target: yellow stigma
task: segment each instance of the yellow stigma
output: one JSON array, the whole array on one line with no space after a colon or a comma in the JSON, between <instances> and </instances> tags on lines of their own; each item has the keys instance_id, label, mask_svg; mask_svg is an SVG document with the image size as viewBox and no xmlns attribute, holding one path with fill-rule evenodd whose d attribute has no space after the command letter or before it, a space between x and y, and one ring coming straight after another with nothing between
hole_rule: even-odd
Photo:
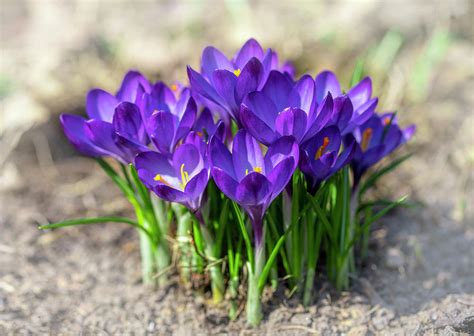
<instances>
[{"instance_id":1,"label":"yellow stigma","mask_svg":"<svg viewBox=\"0 0 474 336\"><path fill-rule=\"evenodd\" d=\"M182 182L181 185L182 189L184 189L189 181L189 174L184 170L185 166L184 163L183 163L180 168L181 178Z\"/></svg>"},{"instance_id":2,"label":"yellow stigma","mask_svg":"<svg viewBox=\"0 0 474 336\"><path fill-rule=\"evenodd\" d=\"M233 72L235 76L239 77L239 76L241 73L241 69L237 69L233 71Z\"/></svg>"},{"instance_id":3,"label":"yellow stigma","mask_svg":"<svg viewBox=\"0 0 474 336\"><path fill-rule=\"evenodd\" d=\"M172 84L171 86L171 90L175 92L178 90L178 86L176 84Z\"/></svg>"},{"instance_id":4,"label":"yellow stigma","mask_svg":"<svg viewBox=\"0 0 474 336\"><path fill-rule=\"evenodd\" d=\"M160 174L156 174L156 177L155 175L154 180L162 183L163 184L164 184L168 186L170 186L170 185Z\"/></svg>"},{"instance_id":5,"label":"yellow stigma","mask_svg":"<svg viewBox=\"0 0 474 336\"><path fill-rule=\"evenodd\" d=\"M328 137L324 137L323 142L324 143L320 146L315 155L315 160L318 160L324 153L324 152L329 144L330 141Z\"/></svg>"},{"instance_id":6,"label":"yellow stigma","mask_svg":"<svg viewBox=\"0 0 474 336\"><path fill-rule=\"evenodd\" d=\"M363 131L361 145L362 150L365 151L366 151L370 142L372 135L373 131L372 128L369 127Z\"/></svg>"},{"instance_id":7,"label":"yellow stigma","mask_svg":"<svg viewBox=\"0 0 474 336\"><path fill-rule=\"evenodd\" d=\"M262 173L263 171L262 167L257 166L253 168L253 172ZM248 175L249 173L249 169L246 169L245 171L245 175Z\"/></svg>"},{"instance_id":8,"label":"yellow stigma","mask_svg":"<svg viewBox=\"0 0 474 336\"><path fill-rule=\"evenodd\" d=\"M383 119L383 123L385 126L389 124L391 122L391 118L388 116Z\"/></svg>"}]
</instances>

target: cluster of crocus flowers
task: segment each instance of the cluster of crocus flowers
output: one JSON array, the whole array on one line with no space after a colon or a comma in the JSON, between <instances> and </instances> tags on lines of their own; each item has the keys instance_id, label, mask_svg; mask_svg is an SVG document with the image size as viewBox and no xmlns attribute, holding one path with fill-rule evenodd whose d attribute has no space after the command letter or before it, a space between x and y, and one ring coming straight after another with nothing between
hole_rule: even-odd
<instances>
[{"instance_id":1,"label":"cluster of crocus flowers","mask_svg":"<svg viewBox=\"0 0 474 336\"><path fill-rule=\"evenodd\" d=\"M358 201L362 198L360 185L371 167L410 139L414 132L414 126L404 129L399 127L394 113L376 113L378 98L372 96L372 83L368 76L344 91L333 72L324 71L313 77L308 73L296 79L294 68L288 63L280 64L277 53L270 49L265 51L255 39L249 39L232 59L213 47L204 48L199 72L188 65L189 86L178 84L152 83L135 70L127 73L118 92L114 95L98 88L89 92L86 103L88 119L74 115L61 115L61 121L67 138L82 154L97 158L135 207L141 239L146 240L148 248L142 249L142 256L149 269L144 273L162 277L171 264L153 266L157 259L176 250L168 246L159 249L157 245L172 245L171 236L189 236L187 252L178 253L190 270L180 269L183 274L211 272L211 282L215 302L224 298L225 276L234 280L244 275L241 268L246 267L248 277L247 320L255 326L261 319L260 296L264 284L280 275L289 277L294 288L305 288L304 298L310 298L315 264L314 254L327 246L328 265L338 289L346 283L361 231L368 226L367 218L362 219L358 211ZM105 161L105 157L115 159L122 168L122 175ZM335 242L345 242L343 246L332 247ZM240 299L233 294L232 300Z\"/></svg>"}]
</instances>

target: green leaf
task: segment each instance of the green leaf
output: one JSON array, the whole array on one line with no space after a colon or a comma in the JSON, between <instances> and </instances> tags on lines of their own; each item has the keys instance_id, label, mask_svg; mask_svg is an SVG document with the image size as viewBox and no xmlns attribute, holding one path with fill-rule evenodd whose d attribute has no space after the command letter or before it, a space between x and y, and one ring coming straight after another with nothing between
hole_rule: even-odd
<instances>
[{"instance_id":1,"label":"green leaf","mask_svg":"<svg viewBox=\"0 0 474 336\"><path fill-rule=\"evenodd\" d=\"M363 58L359 58L357 61L355 68L353 72L350 84L350 87L352 87L358 83L362 78L364 70L364 60Z\"/></svg>"},{"instance_id":2,"label":"green leaf","mask_svg":"<svg viewBox=\"0 0 474 336\"><path fill-rule=\"evenodd\" d=\"M337 242L336 238L334 237L334 233L331 229L331 225L328 220L326 215L315 199L311 196L313 195L308 194L308 198L319 219L320 219L328 233L331 243L332 244L336 244Z\"/></svg>"},{"instance_id":3,"label":"green leaf","mask_svg":"<svg viewBox=\"0 0 474 336\"><path fill-rule=\"evenodd\" d=\"M391 210L405 202L408 197L409 196L403 196L375 214L375 215L371 216L370 219L357 229L356 233L351 241L347 246L343 256L345 258L349 252L351 247L355 244L363 232L365 232L370 226L374 222L382 217L386 214Z\"/></svg>"},{"instance_id":4,"label":"green leaf","mask_svg":"<svg viewBox=\"0 0 474 336\"><path fill-rule=\"evenodd\" d=\"M401 164L412 156L412 153L409 153L395 160L389 164L382 168L376 171L366 179L366 180L362 185L359 194L361 196L371 187L377 182L379 178L388 173L392 171Z\"/></svg>"},{"instance_id":5,"label":"green leaf","mask_svg":"<svg viewBox=\"0 0 474 336\"><path fill-rule=\"evenodd\" d=\"M72 226L93 224L106 223L121 223L128 224L141 230L148 235L152 242L154 240L150 232L141 226L135 221L131 219L124 217L96 217L94 218L84 218L69 220L38 226L38 229L43 230L53 229Z\"/></svg>"},{"instance_id":6,"label":"green leaf","mask_svg":"<svg viewBox=\"0 0 474 336\"><path fill-rule=\"evenodd\" d=\"M294 224L292 224L285 233L277 242L272 251L260 275L258 282L258 287L260 292L262 291L267 279L277 255L282 245L286 239L288 235L288 234L294 226Z\"/></svg>"},{"instance_id":7,"label":"green leaf","mask_svg":"<svg viewBox=\"0 0 474 336\"><path fill-rule=\"evenodd\" d=\"M242 217L241 211L237 204L233 201L232 200L233 209L236 217L243 236L249 260L252 270L253 271L255 266L254 263L254 257L253 253L252 244L245 225L244 221Z\"/></svg>"},{"instance_id":8,"label":"green leaf","mask_svg":"<svg viewBox=\"0 0 474 336\"><path fill-rule=\"evenodd\" d=\"M125 180L119 176L111 166L104 160L99 158L97 161L102 168L107 174L116 184L119 187L130 202L136 202L136 198L133 191Z\"/></svg>"}]
</instances>

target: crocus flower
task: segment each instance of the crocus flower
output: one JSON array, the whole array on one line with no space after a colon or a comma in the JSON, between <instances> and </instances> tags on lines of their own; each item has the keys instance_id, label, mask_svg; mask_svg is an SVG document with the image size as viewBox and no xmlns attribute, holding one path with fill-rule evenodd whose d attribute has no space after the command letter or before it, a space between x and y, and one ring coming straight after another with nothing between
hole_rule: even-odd
<instances>
[{"instance_id":1,"label":"crocus flower","mask_svg":"<svg viewBox=\"0 0 474 336\"><path fill-rule=\"evenodd\" d=\"M348 143L341 152L342 138L339 129L335 126L329 126L301 145L300 158L300 169L305 175L308 182L308 188L311 193L314 193L322 182L330 177L350 161L354 153L355 148L354 141Z\"/></svg>"},{"instance_id":2,"label":"crocus flower","mask_svg":"<svg viewBox=\"0 0 474 336\"><path fill-rule=\"evenodd\" d=\"M407 142L413 135L416 129L414 124L404 129L399 128L393 113L387 113L382 115L375 114L367 121L359 127L354 130L353 133L345 137L344 142L348 143L355 139L355 151L351 163L354 172L355 186L358 184L362 175L373 165L392 152L401 145Z\"/></svg>"},{"instance_id":3,"label":"crocus flower","mask_svg":"<svg viewBox=\"0 0 474 336\"><path fill-rule=\"evenodd\" d=\"M256 139L268 146L282 136L293 136L300 143L310 138L323 128L333 113L333 101L330 93L318 104L316 100L314 80L309 75L304 76L294 84L291 79L277 71L271 71L268 79L261 91L252 92L242 102L240 115L242 124Z\"/></svg>"},{"instance_id":4,"label":"crocus flower","mask_svg":"<svg viewBox=\"0 0 474 336\"><path fill-rule=\"evenodd\" d=\"M197 211L200 207L203 194L209 179L209 166L206 151L206 146L201 137L192 131L186 138L183 144L179 145L171 156L152 151L143 152L137 155L135 159L135 163L139 176L143 183L159 197L167 201L181 203L193 211Z\"/></svg>"},{"instance_id":5,"label":"crocus flower","mask_svg":"<svg viewBox=\"0 0 474 336\"><path fill-rule=\"evenodd\" d=\"M170 88L162 82L157 82L152 88L149 93L144 92L138 103L141 107L142 115L146 128L151 140L158 151L164 154L170 154L173 150L179 141L184 139L190 131L195 121L197 111L197 107L189 89L182 87L180 93L175 93L179 88L173 86Z\"/></svg>"},{"instance_id":6,"label":"crocus flower","mask_svg":"<svg viewBox=\"0 0 474 336\"><path fill-rule=\"evenodd\" d=\"M210 145L210 157L212 165L211 173L216 184L225 195L239 204L246 210L253 224L255 244L257 249L261 247L263 227L263 217L266 210L273 200L278 196L288 183L298 163L299 157L299 148L293 137L282 137L269 146L267 153L263 156L260 144L245 130L239 130L235 136L232 146L232 154L227 148L217 137L212 137Z\"/></svg>"},{"instance_id":7,"label":"crocus flower","mask_svg":"<svg viewBox=\"0 0 474 336\"><path fill-rule=\"evenodd\" d=\"M201 61L201 73L197 72L188 66L188 75L193 92L202 99L210 102L219 106L239 124L239 108L242 101L248 93L259 89L265 82L271 69L278 69L285 72L288 76L292 76L293 67L286 65L280 68L278 62L278 56L270 49L265 52L256 40L250 38L242 47L232 59L228 59L224 54L217 49L210 46L204 49ZM222 118L228 119L226 115Z\"/></svg>"},{"instance_id":8,"label":"crocus flower","mask_svg":"<svg viewBox=\"0 0 474 336\"><path fill-rule=\"evenodd\" d=\"M64 114L60 118L66 136L79 152L85 155L95 157L111 156L123 163L128 163L132 162L136 154L144 150L149 150L146 146L148 140L138 107L134 103L122 102L115 107L111 122L98 119L91 119L87 120L81 116Z\"/></svg>"},{"instance_id":9,"label":"crocus flower","mask_svg":"<svg viewBox=\"0 0 474 336\"><path fill-rule=\"evenodd\" d=\"M372 98L372 83L370 77L366 77L348 91L347 94L343 94L338 80L334 73L330 71L323 71L315 77L316 89L316 99L319 104L330 92L334 99L334 111L331 124L336 124L344 135L352 131L353 129L367 121L374 113L378 100L376 97Z\"/></svg>"},{"instance_id":10,"label":"crocus flower","mask_svg":"<svg viewBox=\"0 0 474 336\"><path fill-rule=\"evenodd\" d=\"M68 139L82 154L94 157L111 156L124 163L132 162L135 155L146 148L148 140L139 110L135 103L140 92L150 90L150 83L138 71L129 71L125 76L117 93L113 95L101 89L94 89L89 92L86 99L86 108L89 119L74 115L63 114L60 118L64 131Z\"/></svg>"}]
</instances>

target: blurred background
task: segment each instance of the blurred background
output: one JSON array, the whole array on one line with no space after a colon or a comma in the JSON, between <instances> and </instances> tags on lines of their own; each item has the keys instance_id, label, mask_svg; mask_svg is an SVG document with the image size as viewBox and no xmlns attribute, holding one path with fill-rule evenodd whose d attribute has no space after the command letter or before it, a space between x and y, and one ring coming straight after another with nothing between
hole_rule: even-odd
<instances>
[{"instance_id":1,"label":"blurred background","mask_svg":"<svg viewBox=\"0 0 474 336\"><path fill-rule=\"evenodd\" d=\"M417 123L417 134L408 149L416 154L398 172L385 179L381 192L388 195L410 194L412 198L428 206L423 222L431 223L445 222L461 230L460 237L473 237L474 107L474 2L470 0L419 0L257 1L189 1L7 0L0 0L0 215L1 232L0 252L12 249L9 239L17 239L37 253L36 240L51 235L41 236L32 225L72 217L128 211L126 203L114 200L115 191L92 161L80 157L66 141L58 121L59 113L84 113L85 97L90 88L99 87L115 93L127 69L137 69L153 80L187 82L185 66L199 67L201 50L211 44L231 56L250 37L256 38L264 48L273 48L285 59L293 61L299 75L307 72L313 75L325 69L334 70L343 84L348 83L358 62L364 64L364 73L373 78L375 95L380 96L379 111L397 111L401 125ZM14 258L7 258L0 262L0 280L10 285L16 281L3 278L1 268L13 270ZM30 235L23 239L25 222L29 223ZM417 229L429 235L431 227L427 225Z\"/></svg>"}]
</instances>

